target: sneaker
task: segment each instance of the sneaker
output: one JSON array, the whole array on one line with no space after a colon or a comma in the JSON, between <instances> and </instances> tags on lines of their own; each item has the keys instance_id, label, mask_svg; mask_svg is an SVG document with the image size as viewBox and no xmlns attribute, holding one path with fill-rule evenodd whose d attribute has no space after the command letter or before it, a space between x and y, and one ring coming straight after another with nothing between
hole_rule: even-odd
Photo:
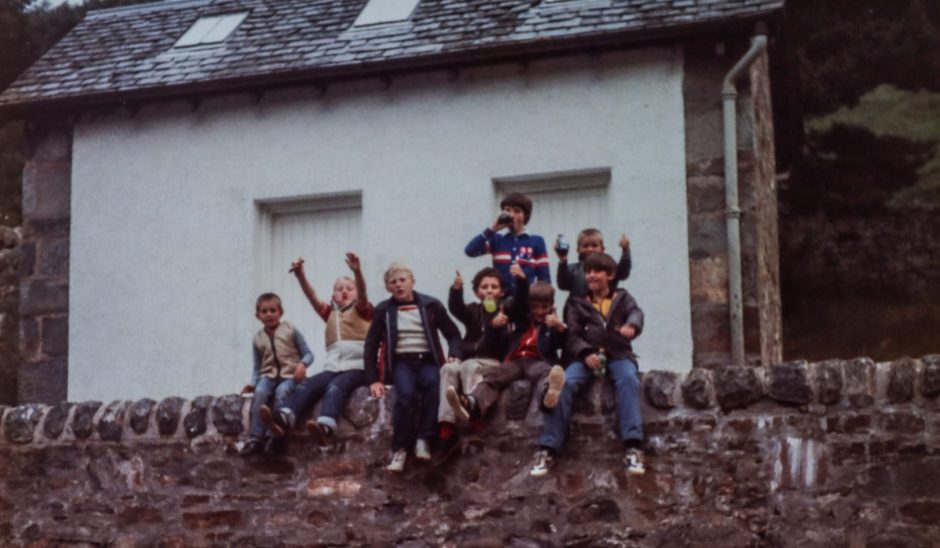
<instances>
[{"instance_id":1,"label":"sneaker","mask_svg":"<svg viewBox=\"0 0 940 548\"><path fill-rule=\"evenodd\" d=\"M643 454L642 450L636 449L628 449L623 460L629 474L640 475L645 473L645 468L643 462Z\"/></svg>"},{"instance_id":2,"label":"sneaker","mask_svg":"<svg viewBox=\"0 0 940 548\"><path fill-rule=\"evenodd\" d=\"M548 388L543 399L543 406L548 409L552 409L557 406L565 381L564 369L560 366L556 365L551 368L548 377Z\"/></svg>"},{"instance_id":3,"label":"sneaker","mask_svg":"<svg viewBox=\"0 0 940 548\"><path fill-rule=\"evenodd\" d=\"M407 453L403 448L393 453L389 464L387 465L386 470L390 472L402 472L404 469L407 457Z\"/></svg>"},{"instance_id":4,"label":"sneaker","mask_svg":"<svg viewBox=\"0 0 940 548\"><path fill-rule=\"evenodd\" d=\"M285 412L282 411L274 412L266 405L262 405L259 410L259 415L263 424L267 427L274 437L283 437L290 428L290 422Z\"/></svg>"},{"instance_id":5,"label":"sneaker","mask_svg":"<svg viewBox=\"0 0 940 548\"><path fill-rule=\"evenodd\" d=\"M427 440L422 438L417 440L416 445L414 451L415 457L420 460L427 461L431 460L432 457L429 444Z\"/></svg>"},{"instance_id":6,"label":"sneaker","mask_svg":"<svg viewBox=\"0 0 940 548\"><path fill-rule=\"evenodd\" d=\"M307 431L308 433L316 444L322 446L326 445L331 434L332 434L332 430L327 426L320 423L314 420L310 420L306 423Z\"/></svg>"},{"instance_id":7,"label":"sneaker","mask_svg":"<svg viewBox=\"0 0 940 548\"><path fill-rule=\"evenodd\" d=\"M248 456L258 454L262 452L264 448L263 441L253 438L246 441L239 450L239 456Z\"/></svg>"},{"instance_id":8,"label":"sneaker","mask_svg":"<svg viewBox=\"0 0 940 548\"><path fill-rule=\"evenodd\" d=\"M535 477L541 477L547 475L554 462L554 458L547 449L542 449L536 452L533 465L530 471L530 476Z\"/></svg>"},{"instance_id":9,"label":"sneaker","mask_svg":"<svg viewBox=\"0 0 940 548\"><path fill-rule=\"evenodd\" d=\"M459 395L454 386L449 386L446 390L446 399L453 411L459 423L467 423L470 419L470 412L467 405L467 400Z\"/></svg>"}]
</instances>

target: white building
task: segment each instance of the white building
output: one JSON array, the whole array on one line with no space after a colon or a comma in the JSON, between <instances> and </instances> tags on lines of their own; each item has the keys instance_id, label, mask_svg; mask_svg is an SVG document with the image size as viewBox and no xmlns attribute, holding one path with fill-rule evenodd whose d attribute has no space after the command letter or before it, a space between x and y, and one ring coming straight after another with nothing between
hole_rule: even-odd
<instances>
[{"instance_id":1,"label":"white building","mask_svg":"<svg viewBox=\"0 0 940 548\"><path fill-rule=\"evenodd\" d=\"M242 0L170 1L93 12L0 96L0 116L26 118L32 145L24 178L24 239L36 258L21 284L24 363L19 375L21 401L154 398L238 391L250 375L255 296L265 290L282 294L288 318L301 328L317 357L323 357L323 327L287 271L293 258L303 256L315 288L326 298L336 277L347 273L342 253L353 249L361 255L372 302L387 298L380 275L396 259L413 266L419 291L444 299L457 269L468 279L490 259L465 257L464 245L495 217L502 194L521 190L536 204L529 230L550 242L561 232L573 242L580 228L600 227L612 256L621 232L630 236L635 269L625 285L647 313L645 332L635 345L642 369L684 370L728 362L727 266L721 179L721 78L745 51L757 20L772 22L782 0L677 2L602 0L384 2L326 2ZM738 109L743 202L744 303L749 356L765 362L780 358L772 133L769 109L767 54L762 54L746 76ZM66 247L67 268L49 259Z\"/></svg>"}]
</instances>

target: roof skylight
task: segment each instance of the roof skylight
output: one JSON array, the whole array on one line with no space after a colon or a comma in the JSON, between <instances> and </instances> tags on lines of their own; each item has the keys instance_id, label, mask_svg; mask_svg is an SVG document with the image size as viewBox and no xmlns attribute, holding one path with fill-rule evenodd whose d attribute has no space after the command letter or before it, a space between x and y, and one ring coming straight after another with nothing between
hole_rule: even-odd
<instances>
[{"instance_id":1,"label":"roof skylight","mask_svg":"<svg viewBox=\"0 0 940 548\"><path fill-rule=\"evenodd\" d=\"M248 12L235 13L200 17L173 46L176 47L183 47L199 45L219 43L225 40L246 17Z\"/></svg>"},{"instance_id":2,"label":"roof skylight","mask_svg":"<svg viewBox=\"0 0 940 548\"><path fill-rule=\"evenodd\" d=\"M402 21L409 19L420 0L369 0L367 4L355 22L353 26L362 26Z\"/></svg>"}]
</instances>

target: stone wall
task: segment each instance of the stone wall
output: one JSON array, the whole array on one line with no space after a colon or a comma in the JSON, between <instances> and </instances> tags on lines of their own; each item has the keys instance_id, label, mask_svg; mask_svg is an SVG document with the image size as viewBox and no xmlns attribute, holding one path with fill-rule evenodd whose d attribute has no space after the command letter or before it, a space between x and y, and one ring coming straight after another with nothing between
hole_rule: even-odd
<instances>
[{"instance_id":1,"label":"stone wall","mask_svg":"<svg viewBox=\"0 0 940 548\"><path fill-rule=\"evenodd\" d=\"M19 310L20 316L20 350L22 362L18 372L18 401L52 403L61 401L67 398L68 308L72 131L68 123L61 120L31 120L26 127L27 152L23 173L23 232Z\"/></svg>"},{"instance_id":2,"label":"stone wall","mask_svg":"<svg viewBox=\"0 0 940 548\"><path fill-rule=\"evenodd\" d=\"M721 93L723 78L748 47L747 36L735 42L697 42L684 45L685 75L683 88L686 123L686 156L690 276L694 367L716 368L731 363L727 233L725 214L723 129ZM748 78L742 78L738 85L739 95L737 112L740 219L745 348L748 363L768 365L782 360L782 327L780 319L780 296L774 146L768 60L765 52L750 66Z\"/></svg>"},{"instance_id":3,"label":"stone wall","mask_svg":"<svg viewBox=\"0 0 940 548\"><path fill-rule=\"evenodd\" d=\"M548 477L530 478L527 471L541 419L524 380L511 385L490 419L481 444L467 444L458 459L438 468L412 463L401 476L386 472L391 396L372 401L361 388L347 407L336 442L321 448L299 433L284 455L246 458L236 456L236 442L245 436L249 400L237 395L178 399L24 405L0 410L0 544L5 546L94 545L133 546L279 545L284 546L406 545L411 546L776 546L935 547L940 530L940 355L876 364L869 360L785 363L766 368L695 369L685 377L653 371L643 377L643 408L648 451L646 475L626 475L612 430L612 393L608 383L596 383L574 417L569 447Z\"/></svg>"},{"instance_id":4,"label":"stone wall","mask_svg":"<svg viewBox=\"0 0 940 548\"><path fill-rule=\"evenodd\" d=\"M932 211L907 210L903 211L887 211L862 217L827 218L823 216L803 218L788 218L781 251L788 264L800 265L788 273L788 281L795 287L800 287L803 291L817 289L828 293L843 291L851 295L940 296L940 260L940 214Z\"/></svg>"},{"instance_id":5,"label":"stone wall","mask_svg":"<svg viewBox=\"0 0 940 548\"><path fill-rule=\"evenodd\" d=\"M16 403L17 389L17 369L20 362L19 355L19 316L18 312L19 302L19 278L21 229L0 226L0 405L8 405Z\"/></svg>"}]
</instances>

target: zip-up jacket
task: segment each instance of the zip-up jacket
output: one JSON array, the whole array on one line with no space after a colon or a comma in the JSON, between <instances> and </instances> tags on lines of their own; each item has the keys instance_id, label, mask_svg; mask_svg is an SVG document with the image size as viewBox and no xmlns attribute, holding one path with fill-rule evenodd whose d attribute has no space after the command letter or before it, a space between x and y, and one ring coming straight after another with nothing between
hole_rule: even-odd
<instances>
[{"instance_id":1,"label":"zip-up jacket","mask_svg":"<svg viewBox=\"0 0 940 548\"><path fill-rule=\"evenodd\" d=\"M498 351L494 352L483 344L483 337L484 327L498 312L486 313L481 303L466 304L463 297L463 289L450 288L448 300L448 311L465 326L465 334L461 342L462 359L467 359L478 357L498 359L502 357ZM511 306L505 300L500 303L506 306Z\"/></svg>"},{"instance_id":2,"label":"zip-up jacket","mask_svg":"<svg viewBox=\"0 0 940 548\"><path fill-rule=\"evenodd\" d=\"M509 305L508 315L512 329L507 326L500 328L495 328L487 321L484 327L484 335L482 344L491 352L498 352L501 360L505 361L520 344L524 335L533 325L529 311L528 284L526 280L517 280L517 292ZM554 330L543 324L538 326L537 341L537 349L541 360L552 365L560 364L559 351L564 349L566 333Z\"/></svg>"},{"instance_id":3,"label":"zip-up jacket","mask_svg":"<svg viewBox=\"0 0 940 548\"><path fill-rule=\"evenodd\" d=\"M633 297L625 289L618 289L613 293L607 321L594 307L589 298L570 298L566 306L566 321L568 329L567 353L574 359L582 360L603 347L609 359L618 359L629 358L636 362L637 357L632 348L631 341L617 331L625 324L633 325L636 329L636 337L643 331L644 315Z\"/></svg>"},{"instance_id":4,"label":"zip-up jacket","mask_svg":"<svg viewBox=\"0 0 940 548\"><path fill-rule=\"evenodd\" d=\"M375 307L372 323L366 336L364 352L365 373L367 384L390 379L395 359L395 349L398 338L397 318L399 306L405 304L415 304L419 311L426 338L439 368L445 360L437 332L442 333L448 343L449 357L462 358L460 332L439 300L414 291L414 303L400 303L394 299L385 300ZM379 346L383 344L382 362L379 361Z\"/></svg>"},{"instance_id":5,"label":"zip-up jacket","mask_svg":"<svg viewBox=\"0 0 940 548\"><path fill-rule=\"evenodd\" d=\"M517 282L515 277L511 275L510 270L512 264L517 263L522 269L530 283L540 280L551 283L551 276L548 256L545 243L541 236L524 233L515 236L511 231L504 234L495 232L488 226L484 231L473 238L465 248L465 254L470 257L475 257L489 253L492 257L493 267L500 273L505 294L509 296L515 294Z\"/></svg>"}]
</instances>

